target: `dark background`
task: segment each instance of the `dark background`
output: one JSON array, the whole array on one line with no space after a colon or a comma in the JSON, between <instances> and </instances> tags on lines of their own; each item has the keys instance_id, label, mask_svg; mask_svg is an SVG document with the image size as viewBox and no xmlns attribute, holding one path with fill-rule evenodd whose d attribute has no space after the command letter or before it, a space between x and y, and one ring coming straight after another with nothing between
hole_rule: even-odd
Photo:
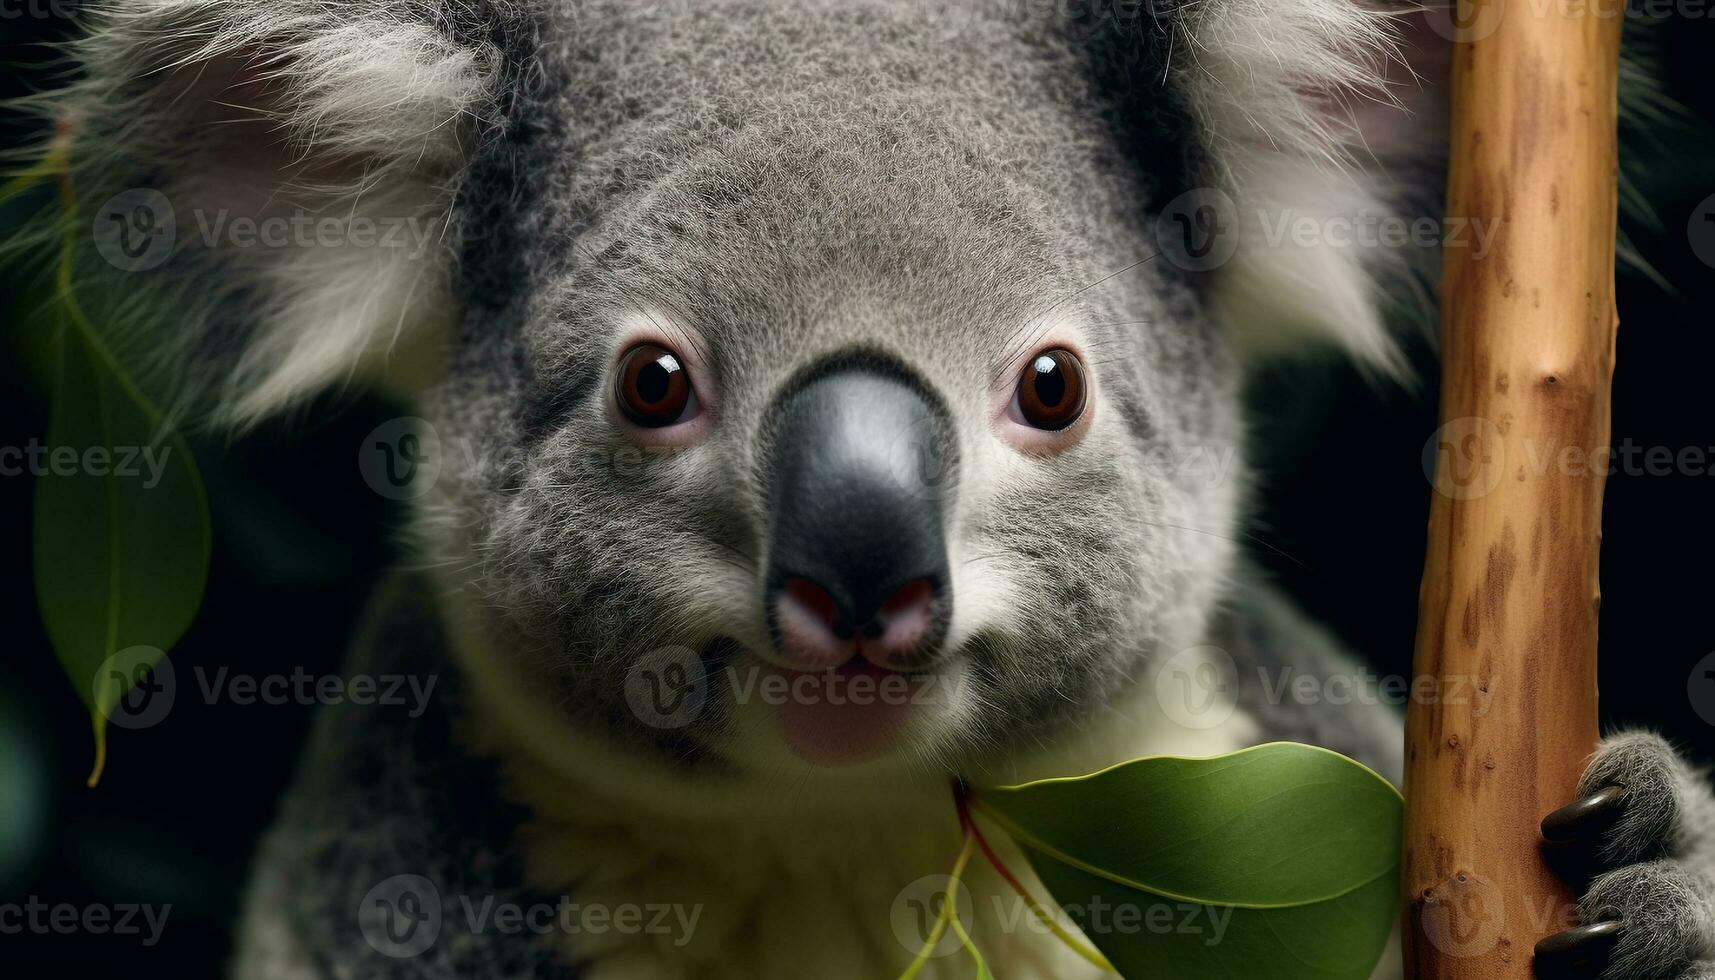
<instances>
[{"instance_id":1,"label":"dark background","mask_svg":"<svg viewBox=\"0 0 1715 980\"><path fill-rule=\"evenodd\" d=\"M135 937L0 936L0 969L10 975L215 977L226 960L248 858L288 775L311 712L302 706L208 705L182 696L162 724L142 732L112 731L106 776L97 790L83 787L92 745L86 711L52 655L37 616L30 582L30 477L0 477L0 849L0 901L172 904L161 944L141 950ZM1429 493L1420 454L1434 427L1434 355L1422 344L1415 353L1424 380L1416 392L1368 383L1346 368L1280 370L1258 380L1254 459L1261 470L1253 553L1312 611L1387 673L1408 673ZM360 477L355 456L363 434L398 411L373 399L325 405L292 426L270 426L238 442L197 445L215 522L213 570L202 614L171 656L180 669L227 664L252 673L333 672L367 590L393 559L402 509L371 491ZM1689 112L1682 125L1625 149L1658 222L1627 222L1639 250L1671 289L1632 269L1619 274L1620 329L1614 391L1614 445L1715 448L1715 395L1709 380L1715 353L1715 273L1688 246L1688 221L1715 186L1715 86L1708 85L1712 14L1662 24L1668 88ZM1715 731L1695 715L1686 692L1691 666L1715 647L1713 475L1621 475L1608 480L1602 555L1604 723L1650 725L1708 759ZM8 316L0 351L0 446L22 446L46 433L45 396L22 369L17 308L27 285L0 271L0 311ZM75 7L41 2L42 16L0 17L0 99L39 83L47 54L32 43L75 28ZM13 147L26 136L17 116L5 115L0 140Z\"/></svg>"}]
</instances>

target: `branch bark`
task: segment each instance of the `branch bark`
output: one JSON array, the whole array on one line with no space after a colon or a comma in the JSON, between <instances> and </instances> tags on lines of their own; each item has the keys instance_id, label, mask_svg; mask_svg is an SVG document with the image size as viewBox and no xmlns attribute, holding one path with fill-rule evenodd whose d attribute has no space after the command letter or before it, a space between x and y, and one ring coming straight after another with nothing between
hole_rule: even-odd
<instances>
[{"instance_id":1,"label":"branch bark","mask_svg":"<svg viewBox=\"0 0 1715 980\"><path fill-rule=\"evenodd\" d=\"M1407 974L1425 980L1525 980L1536 941L1570 925L1573 896L1542 861L1538 825L1543 814L1573 799L1578 777L1598 738L1596 659L1600 517L1610 432L1609 395L1617 317L1613 299L1616 199L1616 80L1622 4L1616 0L1461 0L1451 84L1453 109L1441 323L1444 368L1426 562L1421 594L1414 674L1434 679L1437 698L1414 699L1408 718L1403 886ZM1494 236L1485 251L1483 234L1455 235L1460 226Z\"/></svg>"}]
</instances>

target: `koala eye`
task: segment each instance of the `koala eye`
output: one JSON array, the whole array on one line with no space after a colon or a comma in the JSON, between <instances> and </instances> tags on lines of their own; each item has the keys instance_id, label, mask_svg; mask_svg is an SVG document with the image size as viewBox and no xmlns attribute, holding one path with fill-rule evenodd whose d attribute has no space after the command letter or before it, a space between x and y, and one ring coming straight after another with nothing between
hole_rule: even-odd
<instances>
[{"instance_id":1,"label":"koala eye","mask_svg":"<svg viewBox=\"0 0 1715 980\"><path fill-rule=\"evenodd\" d=\"M661 428L690 418L696 414L696 398L687 372L678 356L662 345L646 342L633 347L621 357L616 384L616 398L621 411L634 423L647 428Z\"/></svg>"},{"instance_id":2,"label":"koala eye","mask_svg":"<svg viewBox=\"0 0 1715 980\"><path fill-rule=\"evenodd\" d=\"M1042 352L1033 358L1021 375L1015 397L1016 408L1021 421L1035 428L1052 431L1065 429L1077 421L1085 409L1086 385L1082 366L1077 357L1068 350L1057 348Z\"/></svg>"}]
</instances>

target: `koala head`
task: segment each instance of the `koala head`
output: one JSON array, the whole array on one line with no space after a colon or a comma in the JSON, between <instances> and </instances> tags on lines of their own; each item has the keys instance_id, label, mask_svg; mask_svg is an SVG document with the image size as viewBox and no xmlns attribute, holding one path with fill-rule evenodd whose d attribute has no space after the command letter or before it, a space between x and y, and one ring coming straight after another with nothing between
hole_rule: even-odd
<instances>
[{"instance_id":1,"label":"koala head","mask_svg":"<svg viewBox=\"0 0 1715 980\"><path fill-rule=\"evenodd\" d=\"M1382 163L1414 128L1354 100L1386 100L1395 24L1388 12L1344 0L1149 6L976 1L426 3L367 0L334 11L312 0L144 0L120 4L82 50L91 76L65 99L94 186L142 186L170 201L179 228L203 233L136 278L201 298L178 361L222 419L244 425L416 346L436 351L441 367L415 400L441 448L442 470L416 521L462 661L525 714L647 767L727 779L756 774L943 774L983 769L1117 713L1156 660L1198 642L1223 596L1241 504L1239 391L1245 366L1264 354L1331 343L1388 372L1398 359L1379 323L1376 255L1266 235L1283 212L1320 218L1391 206L1403 188ZM245 247L208 230L218 219L284 229L284 246ZM359 219L400 239L391 246L356 241ZM543 734L543 753L574 751Z\"/></svg>"}]
</instances>

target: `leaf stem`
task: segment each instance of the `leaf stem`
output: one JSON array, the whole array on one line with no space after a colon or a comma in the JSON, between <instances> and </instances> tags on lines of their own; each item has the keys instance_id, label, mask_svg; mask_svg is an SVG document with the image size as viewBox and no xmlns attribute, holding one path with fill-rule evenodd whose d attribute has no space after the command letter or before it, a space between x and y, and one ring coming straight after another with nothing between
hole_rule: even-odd
<instances>
[{"instance_id":1,"label":"leaf stem","mask_svg":"<svg viewBox=\"0 0 1715 980\"><path fill-rule=\"evenodd\" d=\"M969 798L961 789L956 796L961 818L971 839L975 842L987 861L1020 898L1039 921L1076 954L1099 969L1115 975L1120 973L1103 954L1071 933L1035 898L995 852L978 826L971 811Z\"/></svg>"},{"instance_id":2,"label":"leaf stem","mask_svg":"<svg viewBox=\"0 0 1715 980\"><path fill-rule=\"evenodd\" d=\"M975 850L974 839L967 830L961 850L950 873L941 910L929 935L911 963L897 980L915 980L933 954L934 949L944 935L950 923L954 925L955 932L978 959L980 966L982 962L961 925L957 925L956 907L958 890L964 870Z\"/></svg>"}]
</instances>

